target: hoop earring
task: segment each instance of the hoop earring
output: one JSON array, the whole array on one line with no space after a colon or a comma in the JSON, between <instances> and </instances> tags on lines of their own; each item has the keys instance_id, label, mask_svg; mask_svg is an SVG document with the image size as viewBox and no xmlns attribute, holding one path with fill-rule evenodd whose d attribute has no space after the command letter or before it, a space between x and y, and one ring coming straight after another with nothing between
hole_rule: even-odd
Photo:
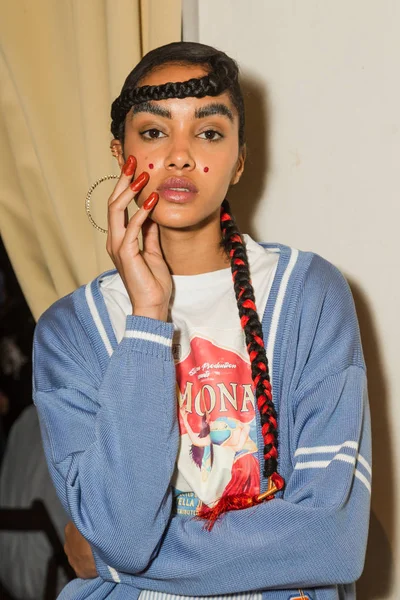
<instances>
[{"instance_id":1,"label":"hoop earring","mask_svg":"<svg viewBox=\"0 0 400 600\"><path fill-rule=\"evenodd\" d=\"M93 219L90 210L90 203L92 194L94 190L98 185L107 180L114 179L119 179L119 175L107 175L95 181L88 191L86 197L85 203L85 207L86 213L91 224L99 231L103 233L108 233L108 231L97 225Z\"/></svg>"}]
</instances>

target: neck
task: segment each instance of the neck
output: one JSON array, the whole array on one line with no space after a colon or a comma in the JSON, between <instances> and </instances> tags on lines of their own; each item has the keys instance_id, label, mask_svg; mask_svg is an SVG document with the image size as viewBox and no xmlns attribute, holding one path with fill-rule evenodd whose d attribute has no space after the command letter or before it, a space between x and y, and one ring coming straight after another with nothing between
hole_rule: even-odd
<instances>
[{"instance_id":1,"label":"neck","mask_svg":"<svg viewBox=\"0 0 400 600\"><path fill-rule=\"evenodd\" d=\"M219 219L214 220L202 227L197 229L171 229L160 226L160 241L165 260L170 270L172 275L195 275L227 268L230 266L230 261L220 244L221 240L221 231Z\"/></svg>"}]
</instances>

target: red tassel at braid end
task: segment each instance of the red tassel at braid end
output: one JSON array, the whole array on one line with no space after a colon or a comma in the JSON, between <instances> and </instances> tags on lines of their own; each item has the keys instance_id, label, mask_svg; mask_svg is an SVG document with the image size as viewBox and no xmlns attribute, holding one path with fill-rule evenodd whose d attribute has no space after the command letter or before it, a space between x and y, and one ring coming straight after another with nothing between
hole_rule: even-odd
<instances>
[{"instance_id":1,"label":"red tassel at braid end","mask_svg":"<svg viewBox=\"0 0 400 600\"><path fill-rule=\"evenodd\" d=\"M211 508L204 505L199 511L197 518L205 520L204 529L211 531L218 519L226 512L234 510L239 510L250 507L254 505L253 497L245 494L241 494L236 496L227 496L223 497Z\"/></svg>"},{"instance_id":2,"label":"red tassel at braid end","mask_svg":"<svg viewBox=\"0 0 400 600\"><path fill-rule=\"evenodd\" d=\"M195 517L205 520L204 528L210 532L219 518L226 512L234 510L240 510L261 504L264 501L273 499L275 494L284 487L284 479L277 473L273 473L268 479L268 487L267 491L257 496L250 496L246 494L242 494L235 496L230 496L222 497L213 507L203 506Z\"/></svg>"}]
</instances>

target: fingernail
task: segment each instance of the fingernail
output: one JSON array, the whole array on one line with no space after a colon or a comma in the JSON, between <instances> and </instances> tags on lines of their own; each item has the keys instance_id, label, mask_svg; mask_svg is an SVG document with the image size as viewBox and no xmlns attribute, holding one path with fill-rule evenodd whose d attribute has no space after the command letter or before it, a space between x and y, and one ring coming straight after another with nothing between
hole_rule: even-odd
<instances>
[{"instance_id":1,"label":"fingernail","mask_svg":"<svg viewBox=\"0 0 400 600\"><path fill-rule=\"evenodd\" d=\"M152 192L148 198L143 204L143 208L146 210L151 210L155 205L158 202L159 196L157 192Z\"/></svg>"},{"instance_id":2,"label":"fingernail","mask_svg":"<svg viewBox=\"0 0 400 600\"><path fill-rule=\"evenodd\" d=\"M134 156L130 155L125 163L123 167L123 171L126 176L132 176L136 168L136 162L137 162Z\"/></svg>"},{"instance_id":3,"label":"fingernail","mask_svg":"<svg viewBox=\"0 0 400 600\"><path fill-rule=\"evenodd\" d=\"M130 186L130 187L132 191L136 192L140 190L142 186L148 182L150 176L147 172L143 172Z\"/></svg>"}]
</instances>

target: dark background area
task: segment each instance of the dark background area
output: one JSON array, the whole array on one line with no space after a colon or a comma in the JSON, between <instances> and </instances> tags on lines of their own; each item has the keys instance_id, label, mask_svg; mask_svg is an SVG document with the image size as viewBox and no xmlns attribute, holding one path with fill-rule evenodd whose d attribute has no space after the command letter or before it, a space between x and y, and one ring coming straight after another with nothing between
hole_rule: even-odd
<instances>
[{"instance_id":1,"label":"dark background area","mask_svg":"<svg viewBox=\"0 0 400 600\"><path fill-rule=\"evenodd\" d=\"M35 322L14 273L1 237L0 238L0 441L0 461L3 454L5 443L11 426L26 406L32 403L32 344Z\"/></svg>"}]
</instances>

